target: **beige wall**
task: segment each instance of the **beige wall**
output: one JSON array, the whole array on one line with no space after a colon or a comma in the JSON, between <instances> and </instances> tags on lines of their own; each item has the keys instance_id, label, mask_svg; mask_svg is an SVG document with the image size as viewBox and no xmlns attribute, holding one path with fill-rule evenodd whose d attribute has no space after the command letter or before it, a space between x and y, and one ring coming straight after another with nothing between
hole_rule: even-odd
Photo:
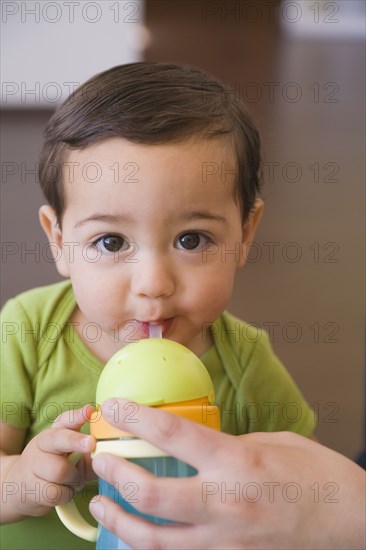
<instances>
[{"instance_id":1,"label":"beige wall","mask_svg":"<svg viewBox=\"0 0 366 550\"><path fill-rule=\"evenodd\" d=\"M214 18L205 21L202 15L202 2L160 2L156 0L147 4L147 24L151 32L151 42L146 54L146 59L187 62L198 65L233 84L245 98L259 89L263 96L250 104L262 133L265 159L265 215L259 231L251 260L239 275L230 309L240 317L274 331L273 346L302 389L307 398L319 411L318 437L326 444L352 457L362 448L364 420L364 264L363 239L364 169L363 158L365 139L362 116L364 85L364 53L360 42L344 39L340 41L296 42L286 39L276 25L262 18L254 24ZM43 199L33 175L24 173L24 168L34 169L41 145L41 134L50 111L4 111L2 118L2 162L8 162L7 169L19 169L16 175L3 173L1 189L2 263L1 302L21 291L59 280L55 267L47 258L47 246L38 223L37 210ZM297 102L290 101L295 91L289 82L295 82L303 95ZM275 94L272 102L268 97L269 83L273 83ZM274 166L274 180L270 178L269 165ZM318 81L319 101L315 95ZM315 173L319 165L319 182Z\"/></svg>"}]
</instances>

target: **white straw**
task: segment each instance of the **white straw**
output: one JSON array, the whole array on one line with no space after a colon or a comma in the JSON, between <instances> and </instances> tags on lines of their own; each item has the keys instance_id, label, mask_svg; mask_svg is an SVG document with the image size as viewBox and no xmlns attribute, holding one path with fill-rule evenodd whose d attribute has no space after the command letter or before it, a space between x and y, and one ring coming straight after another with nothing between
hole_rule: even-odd
<instances>
[{"instance_id":1,"label":"white straw","mask_svg":"<svg viewBox=\"0 0 366 550\"><path fill-rule=\"evenodd\" d=\"M153 324L149 323L149 338L162 338L162 325L160 324Z\"/></svg>"}]
</instances>

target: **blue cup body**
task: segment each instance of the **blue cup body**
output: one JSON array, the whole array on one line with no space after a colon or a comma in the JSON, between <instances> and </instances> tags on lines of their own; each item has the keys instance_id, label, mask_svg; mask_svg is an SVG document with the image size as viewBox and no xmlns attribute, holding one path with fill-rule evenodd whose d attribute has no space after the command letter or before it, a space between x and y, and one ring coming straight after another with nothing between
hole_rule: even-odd
<instances>
[{"instance_id":1,"label":"blue cup body","mask_svg":"<svg viewBox=\"0 0 366 550\"><path fill-rule=\"evenodd\" d=\"M118 503L126 512L137 515L157 524L169 523L171 521L154 516L149 516L141 513L133 506L139 502L139 487L133 482L122 482L111 485L99 477L99 494L106 496ZM195 475L197 472L193 467L171 456L161 456L159 457L149 457L129 459L132 462L144 468L158 477L189 477ZM110 550L114 549L123 550L131 550L131 548L114 534L103 527L99 525L96 550ZM124 499L118 490L123 488L125 495Z\"/></svg>"}]
</instances>

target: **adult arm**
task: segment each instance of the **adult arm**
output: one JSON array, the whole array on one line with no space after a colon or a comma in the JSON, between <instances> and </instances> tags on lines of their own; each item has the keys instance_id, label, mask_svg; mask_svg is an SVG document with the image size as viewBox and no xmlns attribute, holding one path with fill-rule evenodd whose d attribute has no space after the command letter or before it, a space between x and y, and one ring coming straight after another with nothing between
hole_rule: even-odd
<instances>
[{"instance_id":1,"label":"adult arm","mask_svg":"<svg viewBox=\"0 0 366 550\"><path fill-rule=\"evenodd\" d=\"M165 478L159 479L128 461L108 454L97 455L93 462L95 472L112 484L126 479L137 483L139 488L136 507L141 512L180 522L178 525L155 525L141 518L127 513L106 497L97 497L91 504L90 509L98 521L115 533L133 548L195 548L245 549L258 548L325 548L365 548L365 472L352 462L338 453L306 438L290 432L256 433L240 436L233 436L215 431L173 415L138 405L134 417L134 424L130 423L125 400L115 400L104 403L103 414L110 423L149 441L158 447L195 467L198 471L196 476L184 479ZM123 495L124 480L119 486Z\"/></svg>"}]
</instances>

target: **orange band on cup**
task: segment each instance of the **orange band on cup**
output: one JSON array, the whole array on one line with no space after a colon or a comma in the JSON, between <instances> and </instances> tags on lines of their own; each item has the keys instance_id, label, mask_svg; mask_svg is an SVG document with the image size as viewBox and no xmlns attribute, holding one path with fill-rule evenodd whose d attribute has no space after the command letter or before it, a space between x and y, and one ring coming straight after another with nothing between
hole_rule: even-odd
<instances>
[{"instance_id":1,"label":"orange band on cup","mask_svg":"<svg viewBox=\"0 0 366 550\"><path fill-rule=\"evenodd\" d=\"M180 416L213 429L220 430L220 413L219 409L215 404L210 404L206 397L192 400L155 407L161 410ZM90 433L97 439L109 439L127 437L131 436L131 433L120 430L105 421L99 409L92 414L90 420ZM130 416L131 428L136 421L133 417L134 413L125 413Z\"/></svg>"}]
</instances>

